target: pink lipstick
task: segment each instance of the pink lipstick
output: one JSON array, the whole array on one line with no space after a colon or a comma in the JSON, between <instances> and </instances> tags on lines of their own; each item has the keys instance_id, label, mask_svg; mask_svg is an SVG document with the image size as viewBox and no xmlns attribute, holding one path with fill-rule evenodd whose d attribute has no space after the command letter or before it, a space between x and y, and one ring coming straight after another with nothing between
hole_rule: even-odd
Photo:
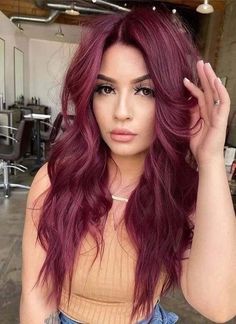
<instances>
[{"instance_id":1,"label":"pink lipstick","mask_svg":"<svg viewBox=\"0 0 236 324\"><path fill-rule=\"evenodd\" d=\"M127 129L117 129L119 128L115 129L110 133L112 140L120 142L128 142L132 140L137 134L134 133Z\"/></svg>"}]
</instances>

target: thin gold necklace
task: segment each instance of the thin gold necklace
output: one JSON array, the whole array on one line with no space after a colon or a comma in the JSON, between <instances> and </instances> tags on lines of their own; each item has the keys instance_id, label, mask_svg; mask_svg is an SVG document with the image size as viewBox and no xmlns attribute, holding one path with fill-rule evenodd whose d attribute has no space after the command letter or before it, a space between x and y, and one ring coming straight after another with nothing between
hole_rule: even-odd
<instances>
[{"instance_id":1,"label":"thin gold necklace","mask_svg":"<svg viewBox=\"0 0 236 324\"><path fill-rule=\"evenodd\" d=\"M128 202L128 198L120 197L121 196L112 195L112 199L115 200Z\"/></svg>"}]
</instances>

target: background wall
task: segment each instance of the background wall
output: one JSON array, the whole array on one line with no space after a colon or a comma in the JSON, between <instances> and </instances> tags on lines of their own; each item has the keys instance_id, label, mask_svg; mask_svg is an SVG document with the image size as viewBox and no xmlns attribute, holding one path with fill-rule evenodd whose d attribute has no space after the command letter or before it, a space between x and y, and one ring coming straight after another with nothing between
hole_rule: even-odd
<instances>
[{"instance_id":1,"label":"background wall","mask_svg":"<svg viewBox=\"0 0 236 324\"><path fill-rule=\"evenodd\" d=\"M29 80L29 52L28 50L29 40L14 24L10 22L8 18L0 11L0 37L5 40L5 94L6 98L5 98L7 106L13 104L15 100L14 79L14 46L24 52L24 93L25 97L29 97L29 86L28 88Z\"/></svg>"},{"instance_id":2,"label":"background wall","mask_svg":"<svg viewBox=\"0 0 236 324\"><path fill-rule=\"evenodd\" d=\"M220 43L216 68L217 74L221 77L227 77L226 86L229 93L231 100L231 109L230 111L229 122L236 111L236 0L226 0L226 7L224 19L224 24L222 30L221 38ZM236 118L234 118L231 127L228 140L231 145L236 147Z\"/></svg>"},{"instance_id":3,"label":"background wall","mask_svg":"<svg viewBox=\"0 0 236 324\"><path fill-rule=\"evenodd\" d=\"M24 90L25 104L31 102L32 95L40 99L40 104L42 104L50 107L52 112L52 118L53 120L60 109L60 92L64 74L68 66L68 64L77 46L77 44L59 42L36 39L30 39L22 32L0 11L0 37L5 40L5 77L6 107L13 104L15 100L14 81L14 46L20 49L24 54Z\"/></svg>"},{"instance_id":4,"label":"background wall","mask_svg":"<svg viewBox=\"0 0 236 324\"><path fill-rule=\"evenodd\" d=\"M77 47L75 44L41 40L37 39L30 39L29 44L29 64L30 68L29 72L30 76L30 83L29 85L30 101L32 96L39 97L40 99L40 103L50 107L52 111L52 119L54 119L61 107L60 102L60 93L64 75L70 61L74 52Z\"/></svg>"}]
</instances>

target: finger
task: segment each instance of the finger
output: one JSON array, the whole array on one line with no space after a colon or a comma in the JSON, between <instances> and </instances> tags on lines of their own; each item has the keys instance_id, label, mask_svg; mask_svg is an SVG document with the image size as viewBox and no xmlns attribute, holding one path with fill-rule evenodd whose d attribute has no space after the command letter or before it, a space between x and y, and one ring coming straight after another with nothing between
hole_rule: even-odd
<instances>
[{"instance_id":1,"label":"finger","mask_svg":"<svg viewBox=\"0 0 236 324\"><path fill-rule=\"evenodd\" d=\"M205 62L204 67L205 74L211 87L213 95L213 98L212 105L214 105L214 100L215 100L219 99L218 92L215 85L215 80L217 77L215 73L210 64L211 63L206 63Z\"/></svg>"},{"instance_id":2,"label":"finger","mask_svg":"<svg viewBox=\"0 0 236 324\"><path fill-rule=\"evenodd\" d=\"M210 83L215 94L214 99L219 99L221 100L221 104L224 104L229 105L230 103L230 98L228 93L226 89L219 78L217 76L211 66L210 63L206 63L204 67L206 72L206 76L207 76ZM220 97L221 95L221 99Z\"/></svg>"},{"instance_id":3,"label":"finger","mask_svg":"<svg viewBox=\"0 0 236 324\"><path fill-rule=\"evenodd\" d=\"M211 112L209 108L213 107L212 106L213 101L214 103L213 92L211 86L205 73L203 60L201 60L197 62L197 66L196 66L199 77L201 83L205 98L206 105L205 107L207 111L206 112L208 116L208 120L210 120L211 116Z\"/></svg>"},{"instance_id":4,"label":"finger","mask_svg":"<svg viewBox=\"0 0 236 324\"><path fill-rule=\"evenodd\" d=\"M216 89L218 97L220 101L220 103L219 108L222 108L220 109L218 109L219 114L227 115L226 116L227 119L230 110L230 106L231 100L230 102L230 97L227 90L226 89L219 78L216 78L214 81L214 85Z\"/></svg>"},{"instance_id":5,"label":"finger","mask_svg":"<svg viewBox=\"0 0 236 324\"><path fill-rule=\"evenodd\" d=\"M188 89L191 93L192 95L198 99L198 103L200 115L203 119L207 126L208 125L210 124L210 120L207 112L205 98L204 94L196 85L186 78L184 78L184 84Z\"/></svg>"},{"instance_id":6,"label":"finger","mask_svg":"<svg viewBox=\"0 0 236 324\"><path fill-rule=\"evenodd\" d=\"M220 105L214 105L213 103L213 107L211 110L211 115L214 121L214 116L216 116L217 115L223 123L223 125L226 125L227 123L230 110L230 98L228 93L226 89L223 85L221 81L216 75L214 71L209 63L206 63L204 67L206 74L213 90L214 99L220 101Z\"/></svg>"}]
</instances>

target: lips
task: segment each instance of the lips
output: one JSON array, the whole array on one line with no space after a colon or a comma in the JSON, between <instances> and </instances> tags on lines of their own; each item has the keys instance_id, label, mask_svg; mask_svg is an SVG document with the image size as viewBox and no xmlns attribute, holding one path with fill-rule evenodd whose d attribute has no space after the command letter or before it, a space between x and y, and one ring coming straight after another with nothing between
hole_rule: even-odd
<instances>
[{"instance_id":1,"label":"lips","mask_svg":"<svg viewBox=\"0 0 236 324\"><path fill-rule=\"evenodd\" d=\"M136 134L127 129L115 129L111 131L111 134L122 135L136 135Z\"/></svg>"},{"instance_id":2,"label":"lips","mask_svg":"<svg viewBox=\"0 0 236 324\"><path fill-rule=\"evenodd\" d=\"M127 129L119 129L115 128L110 134L111 139L116 142L125 143L127 143L133 141L133 140L137 134L134 133Z\"/></svg>"}]
</instances>

